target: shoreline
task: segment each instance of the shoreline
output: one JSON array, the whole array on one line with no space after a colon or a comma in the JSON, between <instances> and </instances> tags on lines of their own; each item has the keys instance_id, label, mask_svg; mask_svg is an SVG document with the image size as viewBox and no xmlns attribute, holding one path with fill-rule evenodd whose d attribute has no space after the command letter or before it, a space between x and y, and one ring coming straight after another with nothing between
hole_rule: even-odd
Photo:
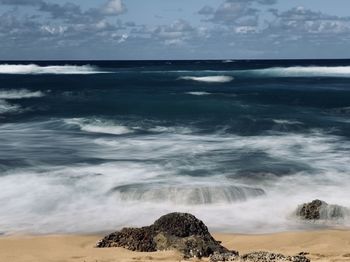
<instances>
[{"instance_id":1,"label":"shoreline","mask_svg":"<svg viewBox=\"0 0 350 262\"><path fill-rule=\"evenodd\" d=\"M182 255L175 251L166 251L146 253L134 252L121 248L113 248L99 249L94 247L97 241L101 239L104 235L100 234L82 234L78 235L20 235L0 236L0 261L23 262L56 262L60 261L75 262L105 262L154 261L161 261L174 262L182 261ZM350 229L328 229L326 230L299 231L265 234L256 234L212 233L215 239L221 241L224 246L230 249L237 250L242 254L255 251L267 251L289 255L295 255L301 252L305 252L309 253L308 257L313 261L350 261Z\"/></svg>"}]
</instances>

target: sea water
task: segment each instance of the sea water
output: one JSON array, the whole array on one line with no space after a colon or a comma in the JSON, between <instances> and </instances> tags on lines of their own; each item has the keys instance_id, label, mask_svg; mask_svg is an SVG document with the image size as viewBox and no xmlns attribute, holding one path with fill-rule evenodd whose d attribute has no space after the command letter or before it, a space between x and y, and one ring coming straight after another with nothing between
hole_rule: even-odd
<instances>
[{"instance_id":1,"label":"sea water","mask_svg":"<svg viewBox=\"0 0 350 262\"><path fill-rule=\"evenodd\" d=\"M140 226L149 224L162 215L173 211L189 212L201 219L214 231L237 232L270 232L305 229L316 225L299 221L292 215L299 205L317 198L338 205L350 206L350 60L318 60L230 61L34 61L0 62L0 230L4 233L87 233L115 230L125 226ZM350 219L346 218L335 223L345 226L350 225Z\"/></svg>"}]
</instances>

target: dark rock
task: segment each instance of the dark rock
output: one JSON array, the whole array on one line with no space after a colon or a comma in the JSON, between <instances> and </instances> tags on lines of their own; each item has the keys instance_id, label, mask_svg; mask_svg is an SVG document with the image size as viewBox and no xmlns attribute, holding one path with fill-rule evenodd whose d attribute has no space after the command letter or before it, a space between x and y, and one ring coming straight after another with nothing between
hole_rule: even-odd
<instances>
[{"instance_id":1,"label":"dark rock","mask_svg":"<svg viewBox=\"0 0 350 262\"><path fill-rule=\"evenodd\" d=\"M326 205L326 203L320 200L314 200L314 201L302 205L299 212L298 211L298 215L304 219L311 220L315 220L320 219L320 212L322 205Z\"/></svg>"},{"instance_id":2,"label":"dark rock","mask_svg":"<svg viewBox=\"0 0 350 262\"><path fill-rule=\"evenodd\" d=\"M107 236L103 239L97 243L96 247L121 247L126 248L133 251L148 252L153 252L157 250L155 242L153 240L154 233L151 227L145 227L141 228L125 228L118 232L113 233Z\"/></svg>"},{"instance_id":3,"label":"dark rock","mask_svg":"<svg viewBox=\"0 0 350 262\"><path fill-rule=\"evenodd\" d=\"M303 205L299 206L296 212L296 215L301 218L307 220L322 220L333 219L344 218L349 212L350 211L346 208L341 206L335 205L330 205L324 201L318 200L311 201L313 202L303 204Z\"/></svg>"},{"instance_id":4,"label":"dark rock","mask_svg":"<svg viewBox=\"0 0 350 262\"><path fill-rule=\"evenodd\" d=\"M166 215L165 215L155 221L153 225L156 230L171 235L178 237L188 237L192 235L203 236L203 237L208 236L209 232L208 229L203 222L192 215L187 213L171 213Z\"/></svg>"},{"instance_id":5,"label":"dark rock","mask_svg":"<svg viewBox=\"0 0 350 262\"><path fill-rule=\"evenodd\" d=\"M282 261L301 262L308 262L311 260L306 257L302 255L292 256L285 256L281 254L277 254L268 252L255 252L247 254L241 256L241 261L256 262L277 262Z\"/></svg>"},{"instance_id":6,"label":"dark rock","mask_svg":"<svg viewBox=\"0 0 350 262\"><path fill-rule=\"evenodd\" d=\"M280 262L284 261L297 262L309 262L310 260L306 257L305 256L300 254L295 256L285 256L281 254L277 254L268 252L256 252L250 253L240 256L236 253L232 253L228 252L229 253L216 253L210 256L210 262L223 262L227 261L248 262Z\"/></svg>"},{"instance_id":7,"label":"dark rock","mask_svg":"<svg viewBox=\"0 0 350 262\"><path fill-rule=\"evenodd\" d=\"M236 251L229 251L231 252L220 253L216 252L210 256L210 262L217 262L234 261L238 261L240 257L239 258L239 253Z\"/></svg>"},{"instance_id":8,"label":"dark rock","mask_svg":"<svg viewBox=\"0 0 350 262\"><path fill-rule=\"evenodd\" d=\"M173 249L177 250L183 253L185 258L198 257L208 257L215 252L224 253L229 251L212 237L204 223L191 214L181 213L171 213L160 218L151 226L139 228L125 228L118 232L112 233L97 243L96 247L100 248L109 247L122 247L133 251L148 252Z\"/></svg>"}]
</instances>

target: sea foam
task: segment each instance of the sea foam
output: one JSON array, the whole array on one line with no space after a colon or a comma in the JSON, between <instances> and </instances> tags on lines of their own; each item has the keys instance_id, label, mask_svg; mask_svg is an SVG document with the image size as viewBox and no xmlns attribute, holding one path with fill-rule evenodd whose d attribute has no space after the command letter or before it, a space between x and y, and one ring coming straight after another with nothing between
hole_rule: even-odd
<instances>
[{"instance_id":1,"label":"sea foam","mask_svg":"<svg viewBox=\"0 0 350 262\"><path fill-rule=\"evenodd\" d=\"M198 91L195 91L191 92L187 92L186 94L192 95L199 96L211 95L211 93L207 92L202 91L204 92Z\"/></svg>"},{"instance_id":2,"label":"sea foam","mask_svg":"<svg viewBox=\"0 0 350 262\"><path fill-rule=\"evenodd\" d=\"M234 78L231 76L226 76L222 75L224 76L204 76L200 77L194 76L184 76L179 78L179 79L186 80L190 80L199 82L214 83L226 83L231 82Z\"/></svg>"},{"instance_id":3,"label":"sea foam","mask_svg":"<svg viewBox=\"0 0 350 262\"><path fill-rule=\"evenodd\" d=\"M259 76L268 77L350 77L350 66L338 66L334 67L318 66L309 66L305 67L301 66L296 66L294 67L277 67L262 69L257 69L241 71L242 72L248 73Z\"/></svg>"},{"instance_id":4,"label":"sea foam","mask_svg":"<svg viewBox=\"0 0 350 262\"><path fill-rule=\"evenodd\" d=\"M5 232L44 233L72 233L81 232L88 233L113 230L126 226L140 226L150 224L164 213L177 211L190 212L204 220L208 226L214 230L227 230L233 232L268 232L299 229L311 225L300 225L297 220L290 218L290 214L302 203L318 198L328 202L348 206L350 180L348 180L350 143L342 138L315 130L308 133L289 134L279 133L254 136L242 136L230 134L188 134L160 133L156 135L144 133L123 137L111 136L104 139L109 143L100 143L101 138L95 139L67 130L67 124L59 120L53 121L44 122L9 123L0 126L1 158L16 159L29 159L30 166L12 166L8 162L1 178L0 200L3 204L0 216L0 228ZM259 169L261 180L236 176L241 167L251 168L251 164L241 166L241 156L248 159L253 152L256 156L268 155L269 161L262 161L263 166ZM273 180L262 179L269 175L264 171L276 162L286 165L290 162L303 168L292 173L275 175ZM350 220L345 218L340 225L350 225ZM255 157L253 167L262 160ZM52 164L42 164L43 159L48 163L51 158ZM21 144L22 151L18 149L15 144ZM227 166L228 161L234 165ZM36 221L35 225L29 221Z\"/></svg>"},{"instance_id":5,"label":"sea foam","mask_svg":"<svg viewBox=\"0 0 350 262\"><path fill-rule=\"evenodd\" d=\"M135 131L125 126L119 125L110 121L106 121L99 119L90 119L78 118L74 118L72 119L67 119L66 118L65 123L71 125L75 125L79 126L82 131L96 133L101 133L117 135L121 135L125 134L132 133Z\"/></svg>"},{"instance_id":6,"label":"sea foam","mask_svg":"<svg viewBox=\"0 0 350 262\"><path fill-rule=\"evenodd\" d=\"M40 91L34 91L34 92L24 89L20 89L18 90L0 90L0 99L16 99L29 98L33 98L40 97L44 96L44 93Z\"/></svg>"},{"instance_id":7,"label":"sea foam","mask_svg":"<svg viewBox=\"0 0 350 262\"><path fill-rule=\"evenodd\" d=\"M20 111L20 106L13 104L11 104L2 99L0 99L0 114L8 113L12 113Z\"/></svg>"},{"instance_id":8,"label":"sea foam","mask_svg":"<svg viewBox=\"0 0 350 262\"><path fill-rule=\"evenodd\" d=\"M73 65L55 66L41 66L34 64L30 64L26 65L22 64L0 64L0 74L34 74L32 75L39 74L65 74L69 75L78 74L93 74L106 73L108 72L101 71L94 67L89 65L77 66Z\"/></svg>"}]
</instances>

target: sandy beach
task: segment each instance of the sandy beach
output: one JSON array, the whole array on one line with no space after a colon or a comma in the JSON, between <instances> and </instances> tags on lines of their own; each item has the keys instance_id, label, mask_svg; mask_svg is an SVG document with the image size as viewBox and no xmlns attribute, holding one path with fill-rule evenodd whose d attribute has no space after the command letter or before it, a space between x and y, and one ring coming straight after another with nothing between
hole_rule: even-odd
<instances>
[{"instance_id":1,"label":"sandy beach","mask_svg":"<svg viewBox=\"0 0 350 262\"><path fill-rule=\"evenodd\" d=\"M103 235L53 235L51 236L5 236L0 239L0 261L17 262L118 262L141 261L165 261L174 262L182 261L180 254L174 251L147 253L132 252L121 248L98 249L93 246ZM322 231L296 232L279 233L275 234L253 235L231 234L213 234L216 239L222 241L224 246L228 248L237 250L241 253L256 251L265 251L278 252L288 255L294 255L300 252L306 252L310 253L309 258L313 261L350 261L350 232L347 230L326 230Z\"/></svg>"}]
</instances>

